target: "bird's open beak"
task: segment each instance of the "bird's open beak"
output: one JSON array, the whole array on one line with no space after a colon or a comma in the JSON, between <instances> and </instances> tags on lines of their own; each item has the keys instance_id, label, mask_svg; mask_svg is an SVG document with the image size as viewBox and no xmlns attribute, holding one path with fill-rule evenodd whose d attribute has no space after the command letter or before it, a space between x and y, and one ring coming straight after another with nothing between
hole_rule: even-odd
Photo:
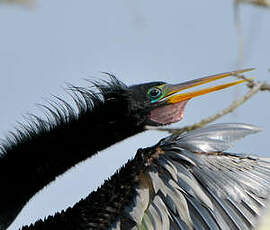
<instances>
[{"instance_id":1,"label":"bird's open beak","mask_svg":"<svg viewBox=\"0 0 270 230\"><path fill-rule=\"evenodd\" d=\"M193 80L178 84L172 85L170 84L163 86L166 87L166 95L163 99L164 101L165 99L168 104L173 104L191 99L191 98L206 94L233 86L242 83L246 81L247 80L240 80L228 83L215 86L204 89L199 90L190 92L180 93L178 93L182 91L193 87L201 85L220 79L230 76L235 75L253 70L254 70L254 68L251 68L247 69L235 71L209 76Z\"/></svg>"}]
</instances>

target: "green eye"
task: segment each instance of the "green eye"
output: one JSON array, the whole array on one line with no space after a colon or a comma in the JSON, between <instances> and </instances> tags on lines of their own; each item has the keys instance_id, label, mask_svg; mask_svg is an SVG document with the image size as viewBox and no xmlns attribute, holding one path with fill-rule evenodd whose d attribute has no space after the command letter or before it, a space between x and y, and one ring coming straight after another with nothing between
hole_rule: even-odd
<instances>
[{"instance_id":1,"label":"green eye","mask_svg":"<svg viewBox=\"0 0 270 230\"><path fill-rule=\"evenodd\" d=\"M151 100L154 100L159 98L162 94L162 90L158 88L153 88L148 91L148 95L149 95ZM151 101L154 102L156 101Z\"/></svg>"}]
</instances>

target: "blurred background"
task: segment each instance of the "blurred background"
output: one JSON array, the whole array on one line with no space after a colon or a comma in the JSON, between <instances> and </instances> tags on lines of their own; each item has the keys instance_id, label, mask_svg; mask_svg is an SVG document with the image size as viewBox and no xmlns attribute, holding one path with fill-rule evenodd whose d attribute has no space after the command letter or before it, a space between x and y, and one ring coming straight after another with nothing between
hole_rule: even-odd
<instances>
[{"instance_id":1,"label":"blurred background","mask_svg":"<svg viewBox=\"0 0 270 230\"><path fill-rule=\"evenodd\" d=\"M158 80L175 83L203 76L244 68L255 67L256 71L246 74L260 81L270 81L270 9L248 4L240 5L238 15L241 22L241 28L235 26L235 10L233 1L215 1L211 0L199 1L166 1L153 0L145 1L117 0L113 1L95 0L66 1L62 0L16 1L0 0L0 135L2 139L18 125L18 121L24 122L24 116L30 112L40 116L44 116L37 104L43 104L54 95L60 96L66 100L71 101L64 89L66 82L81 86L89 85L84 79L106 79L102 71L113 73L127 85ZM131 138L104 151L97 156L78 165L43 190L30 201L8 230L13 230L73 205L96 188L118 168L134 155L138 148L152 145L168 134L155 131L149 131ZM263 132L249 137L235 145L232 151L270 156L269 140L270 130L270 92L260 92L253 98L235 112L222 118L218 122L241 122L253 124L264 128ZM179 127L193 123L221 109L246 92L248 88L242 85L234 88L193 99L186 108L184 119L174 126ZM242 58L239 60L239 40L242 47Z\"/></svg>"}]
</instances>

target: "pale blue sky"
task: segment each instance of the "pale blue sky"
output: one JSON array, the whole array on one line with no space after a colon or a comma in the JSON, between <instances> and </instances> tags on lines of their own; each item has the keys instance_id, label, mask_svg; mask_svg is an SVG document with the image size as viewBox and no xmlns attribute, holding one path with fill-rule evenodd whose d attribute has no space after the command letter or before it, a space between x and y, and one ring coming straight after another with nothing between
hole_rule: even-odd
<instances>
[{"instance_id":1,"label":"pale blue sky","mask_svg":"<svg viewBox=\"0 0 270 230\"><path fill-rule=\"evenodd\" d=\"M22 121L26 112L42 113L34 104L45 103L44 98L50 98L51 94L59 95L69 100L63 89L65 82L86 86L85 78L96 79L102 77L101 71L112 72L127 84L157 80L161 80L173 83L212 74L229 71L236 69L238 47L233 18L233 0L213 1L168 1L150 0L146 1L116 0L112 1L96 0L74 0L66 1L40 0L34 9L30 10L15 6L0 5L0 103L1 107L0 126L0 137L2 138L16 126L16 121ZM166 133L148 132L129 139L103 152L98 156L77 166L37 195L23 210L9 230L12 230L72 205L99 185L128 159L133 156L138 148L154 144ZM242 68L256 67L256 71L249 74L259 80L270 80L270 45L270 10L244 5L241 9L245 44L245 57ZM263 154L270 153L268 139L270 132L270 111L269 106L270 94L266 92L258 95L234 113L217 122L244 122L264 127L264 132L237 143L233 151ZM192 100L187 107L184 119L178 126L189 124L228 105L234 97L247 91L243 86L237 90L233 89Z\"/></svg>"}]
</instances>

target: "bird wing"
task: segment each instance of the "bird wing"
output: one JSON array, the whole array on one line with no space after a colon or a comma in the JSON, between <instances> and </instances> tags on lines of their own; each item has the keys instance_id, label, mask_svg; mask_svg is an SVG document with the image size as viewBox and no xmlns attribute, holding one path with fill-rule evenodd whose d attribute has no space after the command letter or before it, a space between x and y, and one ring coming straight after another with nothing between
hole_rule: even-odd
<instances>
[{"instance_id":1,"label":"bird wing","mask_svg":"<svg viewBox=\"0 0 270 230\"><path fill-rule=\"evenodd\" d=\"M144 168L138 175L138 183L134 184L136 192L123 208L118 218L109 229L181 229L185 230L194 229L254 229L257 225L259 217L263 214L269 200L270 192L270 159L223 152L230 146L232 142L245 136L260 131L256 127L243 124L219 124L196 130L180 136L172 136L163 140L151 149L138 152L144 162Z\"/></svg>"},{"instance_id":2,"label":"bird wing","mask_svg":"<svg viewBox=\"0 0 270 230\"><path fill-rule=\"evenodd\" d=\"M39 221L32 225L23 227L22 230L62 229L70 230L81 229L139 230L189 230L193 229L200 230L227 230L236 230L254 229L268 204L270 193L270 159L223 152L231 146L232 142L250 134L257 132L261 130L253 126L242 124L219 124L200 129L178 136L171 136L162 140L155 146L138 150L134 158L129 161L99 188L70 208L47 218Z\"/></svg>"}]
</instances>

